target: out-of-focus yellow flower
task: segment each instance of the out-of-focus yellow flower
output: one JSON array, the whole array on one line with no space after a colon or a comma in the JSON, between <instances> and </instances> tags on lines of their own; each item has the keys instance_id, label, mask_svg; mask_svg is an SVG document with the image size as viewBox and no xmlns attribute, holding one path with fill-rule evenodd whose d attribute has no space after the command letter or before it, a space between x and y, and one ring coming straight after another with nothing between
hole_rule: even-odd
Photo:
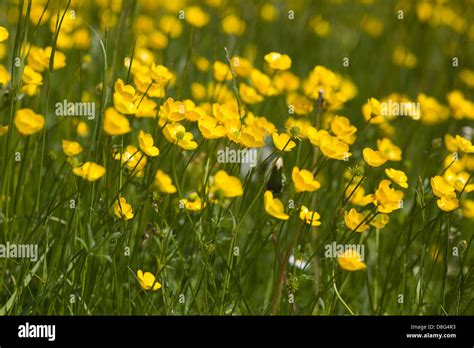
<instances>
[{"instance_id":1,"label":"out-of-focus yellow flower","mask_svg":"<svg viewBox=\"0 0 474 348\"><path fill-rule=\"evenodd\" d=\"M232 65L234 70L236 74L237 75L241 77L249 77L253 68L252 64L248 59L238 56L234 56L231 61L232 61Z\"/></svg>"},{"instance_id":2,"label":"out-of-focus yellow flower","mask_svg":"<svg viewBox=\"0 0 474 348\"><path fill-rule=\"evenodd\" d=\"M11 79L11 77L9 73L5 67L4 65L0 64L0 84L3 85L7 85Z\"/></svg>"},{"instance_id":3,"label":"out-of-focus yellow flower","mask_svg":"<svg viewBox=\"0 0 474 348\"><path fill-rule=\"evenodd\" d=\"M198 123L198 127L202 134L204 138L209 139L220 138L225 136L226 134L226 128L222 125L218 124L218 122L215 118L208 116L204 116L199 119Z\"/></svg>"},{"instance_id":4,"label":"out-of-focus yellow flower","mask_svg":"<svg viewBox=\"0 0 474 348\"><path fill-rule=\"evenodd\" d=\"M384 27L384 22L380 20L375 17L367 15L362 18L361 23L361 27L366 33L375 38L380 36L382 34Z\"/></svg>"},{"instance_id":5,"label":"out-of-focus yellow flower","mask_svg":"<svg viewBox=\"0 0 474 348\"><path fill-rule=\"evenodd\" d=\"M138 281L141 287L145 290L149 290L156 291L160 289L161 288L161 284L156 280L154 275L153 274L149 272L145 272L145 273L141 270L137 270L137 275Z\"/></svg>"},{"instance_id":6,"label":"out-of-focus yellow flower","mask_svg":"<svg viewBox=\"0 0 474 348\"><path fill-rule=\"evenodd\" d=\"M7 133L9 128L9 126L8 125L2 126L0 124L0 136L1 136Z\"/></svg>"},{"instance_id":7,"label":"out-of-focus yellow flower","mask_svg":"<svg viewBox=\"0 0 474 348\"><path fill-rule=\"evenodd\" d=\"M189 199L181 199L181 204L183 204L186 209L192 211L200 211L203 207L202 201L200 197L196 193L192 193L189 197Z\"/></svg>"},{"instance_id":8,"label":"out-of-focus yellow flower","mask_svg":"<svg viewBox=\"0 0 474 348\"><path fill-rule=\"evenodd\" d=\"M27 62L35 71L40 73L49 68L50 57L52 53L52 47L41 48L32 46L29 52ZM64 68L66 65L66 56L61 51L55 50L53 70Z\"/></svg>"},{"instance_id":9,"label":"out-of-focus yellow flower","mask_svg":"<svg viewBox=\"0 0 474 348\"><path fill-rule=\"evenodd\" d=\"M301 220L305 221L305 223L311 226L319 226L321 225L320 216L316 211L310 211L307 207L303 205L300 210L300 212L299 216Z\"/></svg>"},{"instance_id":10,"label":"out-of-focus yellow flower","mask_svg":"<svg viewBox=\"0 0 474 348\"><path fill-rule=\"evenodd\" d=\"M278 17L278 8L271 3L269 2L263 5L260 10L260 15L263 20L267 22L274 22Z\"/></svg>"},{"instance_id":11,"label":"out-of-focus yellow flower","mask_svg":"<svg viewBox=\"0 0 474 348\"><path fill-rule=\"evenodd\" d=\"M377 146L378 150L384 154L390 161L401 161L402 159L402 152L400 148L393 144L389 138L384 138L382 139L378 139L377 142Z\"/></svg>"},{"instance_id":12,"label":"out-of-focus yellow flower","mask_svg":"<svg viewBox=\"0 0 474 348\"><path fill-rule=\"evenodd\" d=\"M219 170L214 176L214 181L213 185L214 185L216 189L221 191L225 197L231 198L241 196L243 193L243 189L240 180L236 177L228 175L224 170Z\"/></svg>"},{"instance_id":13,"label":"out-of-focus yellow flower","mask_svg":"<svg viewBox=\"0 0 474 348\"><path fill-rule=\"evenodd\" d=\"M240 83L239 88L239 93L242 100L247 104L255 104L261 102L264 98L252 87L244 83Z\"/></svg>"},{"instance_id":14,"label":"out-of-focus yellow flower","mask_svg":"<svg viewBox=\"0 0 474 348\"><path fill-rule=\"evenodd\" d=\"M387 223L388 225L389 219L390 221L388 214L381 213L375 216L370 223L370 225L380 229L384 228Z\"/></svg>"},{"instance_id":15,"label":"out-of-focus yellow flower","mask_svg":"<svg viewBox=\"0 0 474 348\"><path fill-rule=\"evenodd\" d=\"M173 75L169 70L168 68L162 65L156 65L154 63L150 70L151 76L154 82L161 86L168 84L173 77Z\"/></svg>"},{"instance_id":16,"label":"out-of-focus yellow flower","mask_svg":"<svg viewBox=\"0 0 474 348\"><path fill-rule=\"evenodd\" d=\"M213 65L213 70L215 79L218 81L231 80L232 78L232 74L230 69L228 65L220 61L215 61Z\"/></svg>"},{"instance_id":17,"label":"out-of-focus yellow flower","mask_svg":"<svg viewBox=\"0 0 474 348\"><path fill-rule=\"evenodd\" d=\"M155 179L154 182L156 186L160 192L168 194L172 194L176 192L177 188L173 185L171 177L167 175L167 174L160 170L158 170L155 175Z\"/></svg>"},{"instance_id":18,"label":"out-of-focus yellow flower","mask_svg":"<svg viewBox=\"0 0 474 348\"><path fill-rule=\"evenodd\" d=\"M291 59L288 55L275 52L267 53L264 57L265 61L269 64L270 68L274 69L275 70L286 70L290 68L292 63Z\"/></svg>"},{"instance_id":19,"label":"out-of-focus yellow flower","mask_svg":"<svg viewBox=\"0 0 474 348\"><path fill-rule=\"evenodd\" d=\"M460 150L463 152L468 153L474 153L474 145L472 145L471 141L458 135L456 135L456 141Z\"/></svg>"},{"instance_id":20,"label":"out-of-focus yellow flower","mask_svg":"<svg viewBox=\"0 0 474 348\"><path fill-rule=\"evenodd\" d=\"M366 121L370 121L370 123L375 124L380 124L386 121L384 115L382 115L381 105L380 101L374 98L370 98L367 103L362 106L362 112L364 117Z\"/></svg>"},{"instance_id":21,"label":"out-of-focus yellow flower","mask_svg":"<svg viewBox=\"0 0 474 348\"><path fill-rule=\"evenodd\" d=\"M76 128L76 131L79 136L83 138L84 138L88 137L89 133L89 128L86 122L82 121L80 122L79 122Z\"/></svg>"},{"instance_id":22,"label":"out-of-focus yellow flower","mask_svg":"<svg viewBox=\"0 0 474 348\"><path fill-rule=\"evenodd\" d=\"M43 84L42 83L43 79L41 74L34 71L34 70L31 66L27 65L23 70L22 81L24 84L22 87L21 91L27 95L32 96L36 94L38 90L38 87Z\"/></svg>"},{"instance_id":23,"label":"out-of-focus yellow flower","mask_svg":"<svg viewBox=\"0 0 474 348\"><path fill-rule=\"evenodd\" d=\"M465 98L462 92L458 90L455 90L448 93L447 97L448 103L450 107L452 112L452 116L456 119L461 119L465 118L474 119L474 103Z\"/></svg>"},{"instance_id":24,"label":"out-of-focus yellow flower","mask_svg":"<svg viewBox=\"0 0 474 348\"><path fill-rule=\"evenodd\" d=\"M34 134L38 132L44 128L45 120L43 116L35 113L34 111L28 108L23 108L16 111L14 119L14 123L17 129L22 135L27 136Z\"/></svg>"},{"instance_id":25,"label":"out-of-focus yellow flower","mask_svg":"<svg viewBox=\"0 0 474 348\"><path fill-rule=\"evenodd\" d=\"M462 201L462 213L464 217L470 219L474 219L474 200L473 200L466 199Z\"/></svg>"},{"instance_id":26,"label":"out-of-focus yellow flower","mask_svg":"<svg viewBox=\"0 0 474 348\"><path fill-rule=\"evenodd\" d=\"M71 157L76 156L82 152L83 150L81 146L78 142L74 141L62 140L62 146L63 152L67 155L65 156Z\"/></svg>"},{"instance_id":27,"label":"out-of-focus yellow flower","mask_svg":"<svg viewBox=\"0 0 474 348\"><path fill-rule=\"evenodd\" d=\"M449 110L446 106L442 105L434 98L422 93L418 95L417 100L420 105L420 114L421 112L420 118L421 122L425 124L436 124L448 120L449 116Z\"/></svg>"},{"instance_id":28,"label":"out-of-focus yellow flower","mask_svg":"<svg viewBox=\"0 0 474 348\"><path fill-rule=\"evenodd\" d=\"M128 145L123 153L116 153L113 159L120 160L123 165L131 172L136 174L137 178L143 176L143 172L145 167L147 163L147 158L142 152L132 145Z\"/></svg>"},{"instance_id":29,"label":"out-of-focus yellow flower","mask_svg":"<svg viewBox=\"0 0 474 348\"><path fill-rule=\"evenodd\" d=\"M334 137L324 132L319 139L319 147L323 154L327 157L338 160L343 160L348 159L352 155L349 151L349 146L345 143Z\"/></svg>"},{"instance_id":30,"label":"out-of-focus yellow flower","mask_svg":"<svg viewBox=\"0 0 474 348\"><path fill-rule=\"evenodd\" d=\"M331 29L330 24L329 22L325 20L320 16L316 16L312 18L311 19L309 23L310 27L317 36L321 37L325 37L329 34Z\"/></svg>"},{"instance_id":31,"label":"out-of-focus yellow flower","mask_svg":"<svg viewBox=\"0 0 474 348\"><path fill-rule=\"evenodd\" d=\"M129 120L123 115L117 111L114 107L110 107L105 110L104 117L103 129L107 134L112 136L121 135L128 133L132 130L130 126Z\"/></svg>"},{"instance_id":32,"label":"out-of-focus yellow flower","mask_svg":"<svg viewBox=\"0 0 474 348\"><path fill-rule=\"evenodd\" d=\"M119 199L114 202L113 208L115 216L121 219L125 220L129 220L133 218L134 216L133 210L131 204L127 203L125 198L124 197L120 197Z\"/></svg>"},{"instance_id":33,"label":"out-of-focus yellow flower","mask_svg":"<svg viewBox=\"0 0 474 348\"><path fill-rule=\"evenodd\" d=\"M281 151L291 151L296 145L296 144L292 139L291 141L291 137L289 134L285 133L277 134L279 133L275 132L272 135L273 142L276 148Z\"/></svg>"},{"instance_id":34,"label":"out-of-focus yellow flower","mask_svg":"<svg viewBox=\"0 0 474 348\"><path fill-rule=\"evenodd\" d=\"M186 150L193 150L197 148L198 144L193 140L193 136L191 132L187 132L184 126L178 123L168 124L163 128L163 133L165 137L170 143L174 143Z\"/></svg>"},{"instance_id":35,"label":"out-of-focus yellow flower","mask_svg":"<svg viewBox=\"0 0 474 348\"><path fill-rule=\"evenodd\" d=\"M231 35L241 36L245 31L246 26L244 21L234 14L231 14L223 18L222 23L222 28L225 33Z\"/></svg>"},{"instance_id":36,"label":"out-of-focus yellow flower","mask_svg":"<svg viewBox=\"0 0 474 348\"><path fill-rule=\"evenodd\" d=\"M92 182L97 180L101 178L105 173L106 169L102 166L93 162L86 162L80 166L73 169L73 173L78 176L79 176L88 181Z\"/></svg>"},{"instance_id":37,"label":"out-of-focus yellow flower","mask_svg":"<svg viewBox=\"0 0 474 348\"><path fill-rule=\"evenodd\" d=\"M1 26L0 27L0 42L6 41L7 40L9 36L9 32L8 31L5 27Z\"/></svg>"},{"instance_id":38,"label":"out-of-focus yellow flower","mask_svg":"<svg viewBox=\"0 0 474 348\"><path fill-rule=\"evenodd\" d=\"M179 37L180 35L181 37L182 29L182 25L180 20L173 16L169 15L165 15L160 18L159 25L162 31L174 39Z\"/></svg>"},{"instance_id":39,"label":"out-of-focus yellow flower","mask_svg":"<svg viewBox=\"0 0 474 348\"><path fill-rule=\"evenodd\" d=\"M458 173L454 181L454 185L455 189L459 192L470 192L474 191L474 184L469 184L468 181L470 179L470 175L468 172L464 171L459 173Z\"/></svg>"},{"instance_id":40,"label":"out-of-focus yellow flower","mask_svg":"<svg viewBox=\"0 0 474 348\"><path fill-rule=\"evenodd\" d=\"M338 262L341 268L345 270L351 271L355 271L365 269L367 268L366 264L361 260L362 258L360 254L354 249L347 249L349 250L345 250L342 254L338 256Z\"/></svg>"},{"instance_id":41,"label":"out-of-focus yellow flower","mask_svg":"<svg viewBox=\"0 0 474 348\"><path fill-rule=\"evenodd\" d=\"M139 135L139 144L140 148L146 155L151 157L155 157L159 155L159 150L155 145L154 147L154 142L153 138L150 133L149 135L142 130L140 130Z\"/></svg>"},{"instance_id":42,"label":"out-of-focus yellow flower","mask_svg":"<svg viewBox=\"0 0 474 348\"><path fill-rule=\"evenodd\" d=\"M457 152L459 148L458 142L457 142L456 138L449 134L446 134L444 137L444 142L447 149L451 152Z\"/></svg>"},{"instance_id":43,"label":"out-of-focus yellow flower","mask_svg":"<svg viewBox=\"0 0 474 348\"><path fill-rule=\"evenodd\" d=\"M253 85L261 95L270 96L277 95L278 91L273 84L271 78L267 75L257 69L252 69L251 73L250 74L250 79Z\"/></svg>"},{"instance_id":44,"label":"out-of-focus yellow flower","mask_svg":"<svg viewBox=\"0 0 474 348\"><path fill-rule=\"evenodd\" d=\"M315 181L313 174L309 171L304 169L300 170L298 167L294 167L292 171L292 179L294 183L296 192L313 192L319 189L321 185L316 179Z\"/></svg>"},{"instance_id":45,"label":"out-of-focus yellow flower","mask_svg":"<svg viewBox=\"0 0 474 348\"><path fill-rule=\"evenodd\" d=\"M373 167L378 167L384 164L388 159L385 155L385 154L380 151L375 151L368 147L363 149L363 157L366 163Z\"/></svg>"},{"instance_id":46,"label":"out-of-focus yellow flower","mask_svg":"<svg viewBox=\"0 0 474 348\"><path fill-rule=\"evenodd\" d=\"M202 56L199 56L195 58L194 62L196 66L198 69L199 70L203 72L207 72L210 68L210 64L209 60Z\"/></svg>"},{"instance_id":47,"label":"out-of-focus yellow flower","mask_svg":"<svg viewBox=\"0 0 474 348\"><path fill-rule=\"evenodd\" d=\"M274 198L272 192L267 190L264 194L264 203L265 211L271 216L281 220L287 220L289 219L289 215L285 214L284 211L284 207L282 203L278 198Z\"/></svg>"},{"instance_id":48,"label":"out-of-focus yellow flower","mask_svg":"<svg viewBox=\"0 0 474 348\"><path fill-rule=\"evenodd\" d=\"M356 138L355 132L357 132L357 128L355 126L351 125L349 120L345 117L336 115L333 119L331 123L331 129L337 137L339 139L343 141L349 145L353 144Z\"/></svg>"},{"instance_id":49,"label":"out-of-focus yellow flower","mask_svg":"<svg viewBox=\"0 0 474 348\"><path fill-rule=\"evenodd\" d=\"M408 187L406 174L402 171L393 169L394 168L385 169L386 176L387 175L393 182L397 184L401 187L406 188Z\"/></svg>"},{"instance_id":50,"label":"out-of-focus yellow flower","mask_svg":"<svg viewBox=\"0 0 474 348\"><path fill-rule=\"evenodd\" d=\"M414 68L417 64L417 57L410 51L406 48L402 46L398 46L393 50L392 60L394 64L402 67L409 68L409 69Z\"/></svg>"},{"instance_id":51,"label":"out-of-focus yellow flower","mask_svg":"<svg viewBox=\"0 0 474 348\"><path fill-rule=\"evenodd\" d=\"M118 112L125 114L134 114L137 112L137 108L139 101L139 99L137 95L134 87L130 85L125 85L121 79L118 79L115 84L115 91L113 97L114 105Z\"/></svg>"},{"instance_id":52,"label":"out-of-focus yellow flower","mask_svg":"<svg viewBox=\"0 0 474 348\"><path fill-rule=\"evenodd\" d=\"M361 206L365 206L370 203L372 203L376 200L373 194L366 195L365 193L365 189L360 185L356 188L357 184L355 183L348 186L345 193L345 197L347 198L350 196L349 202L355 205Z\"/></svg>"},{"instance_id":53,"label":"out-of-focus yellow flower","mask_svg":"<svg viewBox=\"0 0 474 348\"><path fill-rule=\"evenodd\" d=\"M299 77L287 69L286 71L278 71L273 77L273 84L276 89L279 93L291 92L295 92L300 86L300 81Z\"/></svg>"},{"instance_id":54,"label":"out-of-focus yellow flower","mask_svg":"<svg viewBox=\"0 0 474 348\"><path fill-rule=\"evenodd\" d=\"M293 108L294 112L298 115L307 115L313 111L313 103L310 99L305 96L301 95L294 93L296 94L290 94L287 98L287 102L288 106Z\"/></svg>"},{"instance_id":55,"label":"out-of-focus yellow flower","mask_svg":"<svg viewBox=\"0 0 474 348\"><path fill-rule=\"evenodd\" d=\"M363 222L365 218L364 214L360 213L357 212L356 209L352 208L349 212L346 211L344 216L344 220L346 225L351 231L362 232L366 231L369 227L370 226L365 223L361 223Z\"/></svg>"},{"instance_id":56,"label":"out-of-focus yellow flower","mask_svg":"<svg viewBox=\"0 0 474 348\"><path fill-rule=\"evenodd\" d=\"M379 184L378 188L375 193L375 203L379 212L384 213L391 213L392 211L400 209L402 206L403 195L404 196L403 192L394 189L390 187L390 181L383 179Z\"/></svg>"},{"instance_id":57,"label":"out-of-focus yellow flower","mask_svg":"<svg viewBox=\"0 0 474 348\"><path fill-rule=\"evenodd\" d=\"M195 27L200 28L204 26L209 22L210 16L198 6L191 6L186 9L185 14L185 20L190 24Z\"/></svg>"},{"instance_id":58,"label":"out-of-focus yellow flower","mask_svg":"<svg viewBox=\"0 0 474 348\"><path fill-rule=\"evenodd\" d=\"M460 71L459 76L460 80L467 86L470 88L474 88L474 70L466 69L464 69Z\"/></svg>"}]
</instances>

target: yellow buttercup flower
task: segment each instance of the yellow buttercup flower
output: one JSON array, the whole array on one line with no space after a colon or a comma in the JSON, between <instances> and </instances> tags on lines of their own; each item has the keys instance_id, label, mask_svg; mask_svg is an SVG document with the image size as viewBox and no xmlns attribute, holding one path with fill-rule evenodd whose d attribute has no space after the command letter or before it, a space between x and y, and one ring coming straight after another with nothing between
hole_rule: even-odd
<instances>
[{"instance_id":1,"label":"yellow buttercup flower","mask_svg":"<svg viewBox=\"0 0 474 348\"><path fill-rule=\"evenodd\" d=\"M124 197L120 197L120 199L114 202L114 204L113 208L115 216L121 219L125 220L129 220L133 218L134 216L133 212L132 207L129 203L127 203L125 198Z\"/></svg>"},{"instance_id":2,"label":"yellow buttercup flower","mask_svg":"<svg viewBox=\"0 0 474 348\"><path fill-rule=\"evenodd\" d=\"M289 219L289 215L285 214L284 211L284 207L282 203L278 198L274 198L272 192L267 190L264 194L264 203L265 211L271 216L281 220L287 220Z\"/></svg>"},{"instance_id":3,"label":"yellow buttercup flower","mask_svg":"<svg viewBox=\"0 0 474 348\"><path fill-rule=\"evenodd\" d=\"M48 69L50 61L50 57L52 53L52 47L41 48L32 46L29 51L27 62L36 72L42 72ZM65 54L57 50L55 52L53 70L64 68L66 65L66 58Z\"/></svg>"},{"instance_id":4,"label":"yellow buttercup flower","mask_svg":"<svg viewBox=\"0 0 474 348\"><path fill-rule=\"evenodd\" d=\"M470 219L474 219L474 200L473 200L466 199L462 201L462 213L464 217Z\"/></svg>"},{"instance_id":5,"label":"yellow buttercup flower","mask_svg":"<svg viewBox=\"0 0 474 348\"><path fill-rule=\"evenodd\" d=\"M42 130L45 124L45 120L43 116L35 113L33 110L26 108L22 109L18 109L15 114L14 123L17 129L22 135L26 136L34 134Z\"/></svg>"},{"instance_id":6,"label":"yellow buttercup flower","mask_svg":"<svg viewBox=\"0 0 474 348\"><path fill-rule=\"evenodd\" d=\"M138 105L140 98L136 94L135 88L130 85L125 85L121 79L118 79L115 84L115 91L113 95L113 99L114 105L118 112L125 114L136 114Z\"/></svg>"},{"instance_id":7,"label":"yellow buttercup flower","mask_svg":"<svg viewBox=\"0 0 474 348\"><path fill-rule=\"evenodd\" d=\"M444 137L444 142L447 149L451 152L457 152L459 148L458 142L456 138L449 134L446 134Z\"/></svg>"},{"instance_id":8,"label":"yellow buttercup flower","mask_svg":"<svg viewBox=\"0 0 474 348\"><path fill-rule=\"evenodd\" d=\"M468 181L470 177L469 173L465 171L464 171L457 174L454 181L454 185L455 189L459 192L463 191L464 192L470 192L474 191L474 183L470 184L469 185Z\"/></svg>"},{"instance_id":9,"label":"yellow buttercup flower","mask_svg":"<svg viewBox=\"0 0 474 348\"><path fill-rule=\"evenodd\" d=\"M78 123L76 130L77 134L81 137L84 138L88 137L89 133L89 128L86 122L82 121Z\"/></svg>"},{"instance_id":10,"label":"yellow buttercup flower","mask_svg":"<svg viewBox=\"0 0 474 348\"><path fill-rule=\"evenodd\" d=\"M474 145L472 145L471 141L458 135L456 135L456 141L460 150L466 153L474 153Z\"/></svg>"},{"instance_id":11,"label":"yellow buttercup flower","mask_svg":"<svg viewBox=\"0 0 474 348\"><path fill-rule=\"evenodd\" d=\"M459 200L453 197L444 196L437 200L437 204L440 209L444 211L452 211L458 208L459 206Z\"/></svg>"},{"instance_id":12,"label":"yellow buttercup flower","mask_svg":"<svg viewBox=\"0 0 474 348\"><path fill-rule=\"evenodd\" d=\"M300 170L298 167L294 167L292 171L292 179L294 183L296 192L313 192L320 188L321 184L316 180L314 178L313 174L309 171L304 169Z\"/></svg>"},{"instance_id":13,"label":"yellow buttercup flower","mask_svg":"<svg viewBox=\"0 0 474 348\"><path fill-rule=\"evenodd\" d=\"M190 24L195 27L199 28L204 26L209 22L210 16L198 6L191 6L186 9L185 14L185 20Z\"/></svg>"},{"instance_id":14,"label":"yellow buttercup flower","mask_svg":"<svg viewBox=\"0 0 474 348\"><path fill-rule=\"evenodd\" d=\"M173 124L167 124L163 130L163 133L165 137L170 143L174 143L186 150L193 150L197 148L198 144L194 141L193 142L193 137L192 133L186 131L185 127L178 123Z\"/></svg>"},{"instance_id":15,"label":"yellow buttercup flower","mask_svg":"<svg viewBox=\"0 0 474 348\"><path fill-rule=\"evenodd\" d=\"M402 159L402 153L401 149L392 143L390 139L386 138L382 138L384 139L378 139L377 142L377 146L378 150L384 154L390 161L401 161Z\"/></svg>"},{"instance_id":16,"label":"yellow buttercup flower","mask_svg":"<svg viewBox=\"0 0 474 348\"><path fill-rule=\"evenodd\" d=\"M154 147L154 142L153 138L150 133L149 135L142 130L140 130L139 135L139 144L140 148L146 155L151 157L155 157L159 155L159 150L155 145Z\"/></svg>"},{"instance_id":17,"label":"yellow buttercup flower","mask_svg":"<svg viewBox=\"0 0 474 348\"><path fill-rule=\"evenodd\" d=\"M387 223L388 225L389 219L390 221L388 214L381 213L375 216L370 223L370 225L380 229L384 228Z\"/></svg>"},{"instance_id":18,"label":"yellow buttercup flower","mask_svg":"<svg viewBox=\"0 0 474 348\"><path fill-rule=\"evenodd\" d=\"M63 152L67 155L65 156L71 157L76 156L81 153L83 149L79 143L74 141L62 140L62 146Z\"/></svg>"},{"instance_id":19,"label":"yellow buttercup flower","mask_svg":"<svg viewBox=\"0 0 474 348\"><path fill-rule=\"evenodd\" d=\"M8 71L5 67L4 65L0 64L0 85L7 85L11 79L10 73ZM1 57L1 53L0 55Z\"/></svg>"},{"instance_id":20,"label":"yellow buttercup flower","mask_svg":"<svg viewBox=\"0 0 474 348\"><path fill-rule=\"evenodd\" d=\"M296 144L292 139L291 141L291 137L289 134L285 133L277 134L279 133L275 132L272 135L273 142L276 148L281 151L291 151L296 145Z\"/></svg>"},{"instance_id":21,"label":"yellow buttercup flower","mask_svg":"<svg viewBox=\"0 0 474 348\"><path fill-rule=\"evenodd\" d=\"M103 128L106 133L111 136L122 135L130 132L133 129L131 129L129 120L123 115L117 111L114 107L110 107L105 110L104 117Z\"/></svg>"},{"instance_id":22,"label":"yellow buttercup flower","mask_svg":"<svg viewBox=\"0 0 474 348\"><path fill-rule=\"evenodd\" d=\"M384 164L388 159L383 153L379 151L375 151L370 148L366 147L368 148L364 148L363 153L363 157L366 163L373 167L378 167Z\"/></svg>"},{"instance_id":23,"label":"yellow buttercup flower","mask_svg":"<svg viewBox=\"0 0 474 348\"><path fill-rule=\"evenodd\" d=\"M202 201L200 197L196 193L192 193L189 197L189 199L181 199L180 204L183 204L186 209L192 211L200 211L203 207Z\"/></svg>"},{"instance_id":24,"label":"yellow buttercup flower","mask_svg":"<svg viewBox=\"0 0 474 348\"><path fill-rule=\"evenodd\" d=\"M343 141L349 145L353 144L356 138L355 132L356 134L357 130L356 126L351 125L349 120L345 117L336 115L331 123L331 129L337 137L339 139Z\"/></svg>"},{"instance_id":25,"label":"yellow buttercup flower","mask_svg":"<svg viewBox=\"0 0 474 348\"><path fill-rule=\"evenodd\" d=\"M373 194L366 195L365 193L365 189L360 185L356 188L357 184L353 183L347 187L347 189L345 193L345 197L347 198L351 195L349 202L355 205L361 206L365 206L370 203L372 203L376 200Z\"/></svg>"},{"instance_id":26,"label":"yellow buttercup flower","mask_svg":"<svg viewBox=\"0 0 474 348\"><path fill-rule=\"evenodd\" d=\"M214 184L215 188L221 191L225 197L233 198L234 197L241 196L243 193L243 189L240 180L236 177L228 175L224 170L220 170L215 174L214 179Z\"/></svg>"},{"instance_id":27,"label":"yellow buttercup flower","mask_svg":"<svg viewBox=\"0 0 474 348\"><path fill-rule=\"evenodd\" d=\"M163 192L161 193L171 194L175 193L178 189L173 185L171 177L166 174L162 171L158 170L155 175L155 180L154 182L159 191Z\"/></svg>"},{"instance_id":28,"label":"yellow buttercup flower","mask_svg":"<svg viewBox=\"0 0 474 348\"><path fill-rule=\"evenodd\" d=\"M38 87L43 84L42 83L42 75L39 73L35 72L33 68L31 66L27 65L24 69L22 77L22 81L24 84L22 87L21 91L26 94L26 95L31 96L35 95L38 91Z\"/></svg>"},{"instance_id":29,"label":"yellow buttercup flower","mask_svg":"<svg viewBox=\"0 0 474 348\"><path fill-rule=\"evenodd\" d=\"M97 180L101 178L105 173L105 168L102 166L93 162L85 162L84 164L80 166L73 169L73 173L78 176L82 177L84 179L92 182Z\"/></svg>"},{"instance_id":30,"label":"yellow buttercup flower","mask_svg":"<svg viewBox=\"0 0 474 348\"><path fill-rule=\"evenodd\" d=\"M375 193L375 203L377 206L377 211L383 213L391 213L392 211L400 209L402 205L404 195L402 191L396 190L390 187L390 181L385 179L379 183L378 188Z\"/></svg>"},{"instance_id":31,"label":"yellow buttercup flower","mask_svg":"<svg viewBox=\"0 0 474 348\"><path fill-rule=\"evenodd\" d=\"M408 187L406 174L402 171L393 169L394 168L388 168L390 169L385 169L385 172L388 177L395 183L404 188Z\"/></svg>"},{"instance_id":32,"label":"yellow buttercup flower","mask_svg":"<svg viewBox=\"0 0 474 348\"><path fill-rule=\"evenodd\" d=\"M138 270L137 272L137 276L140 286L145 290L149 290L156 291L160 289L162 287L160 283L156 280L154 275L152 273L148 272L143 272L142 270Z\"/></svg>"},{"instance_id":33,"label":"yellow buttercup flower","mask_svg":"<svg viewBox=\"0 0 474 348\"><path fill-rule=\"evenodd\" d=\"M170 96L160 108L160 116L170 122L177 122L185 119L186 115L186 107L184 103L179 101L175 101Z\"/></svg>"},{"instance_id":34,"label":"yellow buttercup flower","mask_svg":"<svg viewBox=\"0 0 474 348\"><path fill-rule=\"evenodd\" d=\"M362 232L366 231L369 227L370 226L365 223L361 224L365 217L362 213L358 213L353 207L349 212L345 212L344 219L346 225L351 231Z\"/></svg>"},{"instance_id":35,"label":"yellow buttercup flower","mask_svg":"<svg viewBox=\"0 0 474 348\"><path fill-rule=\"evenodd\" d=\"M385 117L386 116L382 115L381 105L380 101L374 98L370 98L367 103L362 106L362 112L364 117L366 121L370 121L370 123L375 124L380 124L386 121Z\"/></svg>"},{"instance_id":36,"label":"yellow buttercup flower","mask_svg":"<svg viewBox=\"0 0 474 348\"><path fill-rule=\"evenodd\" d=\"M198 123L198 127L201 132L202 136L207 139L211 139L224 137L226 134L226 128L222 125L218 124L218 122L215 118L207 116L204 116L199 119Z\"/></svg>"},{"instance_id":37,"label":"yellow buttercup flower","mask_svg":"<svg viewBox=\"0 0 474 348\"><path fill-rule=\"evenodd\" d=\"M322 153L327 157L338 160L346 160L352 155L349 151L349 146L344 142L326 133L319 133L319 147ZM308 132L308 137L310 136Z\"/></svg>"},{"instance_id":38,"label":"yellow buttercup flower","mask_svg":"<svg viewBox=\"0 0 474 348\"><path fill-rule=\"evenodd\" d=\"M144 169L147 163L147 157L133 145L127 145L125 151L121 154L119 153L115 154L114 158L121 161L122 164L130 171L135 174L140 178L143 174Z\"/></svg>"},{"instance_id":39,"label":"yellow buttercup flower","mask_svg":"<svg viewBox=\"0 0 474 348\"><path fill-rule=\"evenodd\" d=\"M345 270L351 271L355 271L360 270L367 268L366 264L362 261L362 257L361 256L356 250L352 249L348 249L341 255L338 256L338 262L341 268Z\"/></svg>"},{"instance_id":40,"label":"yellow buttercup flower","mask_svg":"<svg viewBox=\"0 0 474 348\"><path fill-rule=\"evenodd\" d=\"M0 27L0 42L6 41L7 40L9 36L9 32L8 31L5 27L1 26Z\"/></svg>"},{"instance_id":41,"label":"yellow buttercup flower","mask_svg":"<svg viewBox=\"0 0 474 348\"><path fill-rule=\"evenodd\" d=\"M321 222L319 221L320 217L318 213L314 211L310 211L306 206L302 206L300 210L300 212L299 216L301 220L305 221L305 223L314 227L315 226L320 226Z\"/></svg>"},{"instance_id":42,"label":"yellow buttercup flower","mask_svg":"<svg viewBox=\"0 0 474 348\"><path fill-rule=\"evenodd\" d=\"M255 104L261 102L264 98L252 87L244 83L240 83L239 88L239 92L240 96L245 103L248 104Z\"/></svg>"},{"instance_id":43,"label":"yellow buttercup flower","mask_svg":"<svg viewBox=\"0 0 474 348\"><path fill-rule=\"evenodd\" d=\"M454 186L451 186L443 177L439 176L436 176L431 178L431 184L432 190L434 194L435 195L441 198L444 197L449 197L454 198L456 197L455 190Z\"/></svg>"},{"instance_id":44,"label":"yellow buttercup flower","mask_svg":"<svg viewBox=\"0 0 474 348\"><path fill-rule=\"evenodd\" d=\"M286 70L290 68L292 63L291 59L288 55L275 52L272 52L267 54L264 58L271 68L275 70Z\"/></svg>"}]
</instances>

